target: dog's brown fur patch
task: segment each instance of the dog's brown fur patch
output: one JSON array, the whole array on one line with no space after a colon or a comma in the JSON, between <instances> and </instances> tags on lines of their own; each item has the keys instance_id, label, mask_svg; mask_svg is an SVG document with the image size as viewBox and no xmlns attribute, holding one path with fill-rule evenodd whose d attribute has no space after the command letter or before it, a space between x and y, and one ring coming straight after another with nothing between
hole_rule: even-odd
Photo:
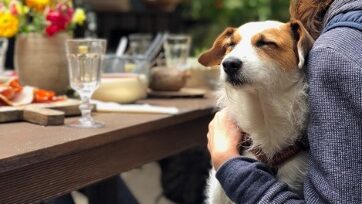
<instances>
[{"instance_id":1,"label":"dog's brown fur patch","mask_svg":"<svg viewBox=\"0 0 362 204\"><path fill-rule=\"evenodd\" d=\"M200 64L201 64L205 66L213 66L220 65L221 62L225 54L229 53L232 50L233 46L240 42L241 38L241 36L236 32L236 28L229 27L225 29L223 33L218 36L213 45L212 48L207 51L200 56L199 59Z\"/></svg>"},{"instance_id":2,"label":"dog's brown fur patch","mask_svg":"<svg viewBox=\"0 0 362 204\"><path fill-rule=\"evenodd\" d=\"M290 28L290 24L286 24L279 28L268 29L252 37L252 43L256 48L257 52L264 60L271 61L278 63L283 70L284 71L289 71L298 67L298 54L295 39L294 41L292 32ZM266 41L266 44L261 46L259 44Z\"/></svg>"}]
</instances>

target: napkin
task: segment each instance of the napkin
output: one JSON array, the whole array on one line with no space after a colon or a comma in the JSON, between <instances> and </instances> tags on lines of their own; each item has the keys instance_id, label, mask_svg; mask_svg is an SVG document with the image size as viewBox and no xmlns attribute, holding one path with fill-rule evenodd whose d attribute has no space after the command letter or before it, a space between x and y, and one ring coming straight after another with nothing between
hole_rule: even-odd
<instances>
[{"instance_id":1,"label":"napkin","mask_svg":"<svg viewBox=\"0 0 362 204\"><path fill-rule=\"evenodd\" d=\"M176 114L180 111L175 107L166 107L156 106L148 104L121 104L113 102L104 102L96 100L93 100L90 102L96 105L96 110L99 112L121 112L142 113L147 113L168 114Z\"/></svg>"}]
</instances>

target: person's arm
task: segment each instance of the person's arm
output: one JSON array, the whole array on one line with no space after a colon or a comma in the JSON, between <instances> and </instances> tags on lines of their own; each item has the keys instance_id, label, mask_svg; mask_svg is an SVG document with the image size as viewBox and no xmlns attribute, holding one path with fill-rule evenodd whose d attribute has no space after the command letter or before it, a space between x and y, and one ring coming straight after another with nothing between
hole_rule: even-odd
<instances>
[{"instance_id":1,"label":"person's arm","mask_svg":"<svg viewBox=\"0 0 362 204\"><path fill-rule=\"evenodd\" d=\"M217 172L217 177L229 197L236 203L360 203L362 194L362 120L362 69L361 65L329 48L324 48L311 51L309 59L310 113L311 117L308 127L308 134L310 145L310 168L306 178L304 187L305 201L290 191L285 183L279 182L271 172L261 163L244 157L232 158L221 165Z\"/></svg>"},{"instance_id":2,"label":"person's arm","mask_svg":"<svg viewBox=\"0 0 362 204\"><path fill-rule=\"evenodd\" d=\"M294 193L289 190L287 184L284 183L277 180L270 170L263 163L244 157L237 157L229 160L220 167L216 175L228 196L236 203L250 204L261 203L303 203L303 200Z\"/></svg>"}]
</instances>

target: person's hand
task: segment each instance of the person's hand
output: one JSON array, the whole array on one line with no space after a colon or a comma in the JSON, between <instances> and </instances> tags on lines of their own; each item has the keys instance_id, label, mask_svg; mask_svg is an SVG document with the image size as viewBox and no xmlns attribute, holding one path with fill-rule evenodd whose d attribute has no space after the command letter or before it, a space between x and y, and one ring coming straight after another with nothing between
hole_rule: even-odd
<instances>
[{"instance_id":1,"label":"person's hand","mask_svg":"<svg viewBox=\"0 0 362 204\"><path fill-rule=\"evenodd\" d=\"M208 141L208 147L211 157L213 165L216 170L220 167L221 164L232 158L239 156L239 152L237 147L242 137L242 133L235 123L227 114L225 110L223 110L216 113L213 120L209 124L209 130L207 135Z\"/></svg>"}]
</instances>

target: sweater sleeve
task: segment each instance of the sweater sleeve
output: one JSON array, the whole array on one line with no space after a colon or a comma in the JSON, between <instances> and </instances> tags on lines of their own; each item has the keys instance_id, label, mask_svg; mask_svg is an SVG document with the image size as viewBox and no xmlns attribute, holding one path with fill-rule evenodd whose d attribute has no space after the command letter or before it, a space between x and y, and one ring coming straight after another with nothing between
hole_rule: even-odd
<instances>
[{"instance_id":1,"label":"sweater sleeve","mask_svg":"<svg viewBox=\"0 0 362 204\"><path fill-rule=\"evenodd\" d=\"M289 191L287 184L278 181L269 169L263 163L244 157L238 157L228 161L221 166L217 172L216 177L220 182L229 198L238 204L273 203L304 203L295 193Z\"/></svg>"},{"instance_id":2,"label":"sweater sleeve","mask_svg":"<svg viewBox=\"0 0 362 204\"><path fill-rule=\"evenodd\" d=\"M309 93L310 107L310 118L308 126L308 135L310 146L310 167L305 182L304 191L305 201L288 189L287 185L277 180L273 174L261 163L244 157L240 157L229 160L220 167L216 175L228 196L236 203L344 203L361 203L362 189L362 119L362 69L359 63L339 53L333 49L324 47L323 49L315 49L311 51L308 64L309 70L308 76L310 89Z\"/></svg>"}]
</instances>

